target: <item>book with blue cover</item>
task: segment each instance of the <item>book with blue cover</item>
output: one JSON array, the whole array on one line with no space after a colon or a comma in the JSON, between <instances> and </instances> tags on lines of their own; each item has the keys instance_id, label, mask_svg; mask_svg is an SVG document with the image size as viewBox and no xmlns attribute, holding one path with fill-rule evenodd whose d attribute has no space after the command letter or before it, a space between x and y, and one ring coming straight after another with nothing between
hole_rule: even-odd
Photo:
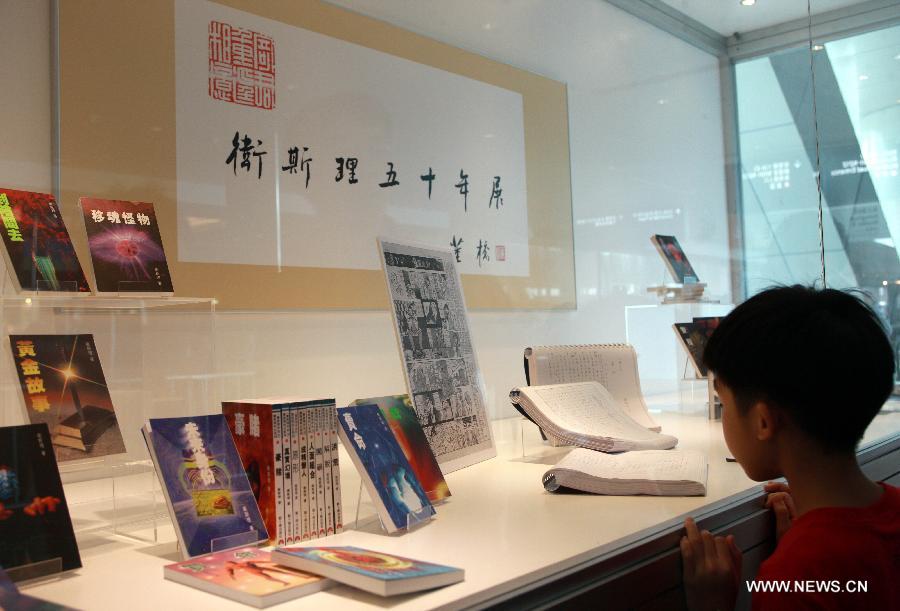
<instances>
[{"instance_id":1,"label":"book with blue cover","mask_svg":"<svg viewBox=\"0 0 900 611\"><path fill-rule=\"evenodd\" d=\"M142 429L166 498L171 517L180 541L184 559L237 547L258 544L269 539L265 525L224 416L218 415L152 419Z\"/></svg>"},{"instance_id":2,"label":"book with blue cover","mask_svg":"<svg viewBox=\"0 0 900 611\"><path fill-rule=\"evenodd\" d=\"M286 547L273 550L272 560L282 565L322 576L382 596L410 593L450 585L464 580L464 570L456 567L430 563L376 551L347 546L341 547Z\"/></svg>"},{"instance_id":3,"label":"book with blue cover","mask_svg":"<svg viewBox=\"0 0 900 611\"><path fill-rule=\"evenodd\" d=\"M383 526L390 533L407 528L412 521L417 523L434 516L435 511L415 473L377 405L370 404L337 408L339 426L338 433L361 477L371 498L377 509Z\"/></svg>"}]
</instances>

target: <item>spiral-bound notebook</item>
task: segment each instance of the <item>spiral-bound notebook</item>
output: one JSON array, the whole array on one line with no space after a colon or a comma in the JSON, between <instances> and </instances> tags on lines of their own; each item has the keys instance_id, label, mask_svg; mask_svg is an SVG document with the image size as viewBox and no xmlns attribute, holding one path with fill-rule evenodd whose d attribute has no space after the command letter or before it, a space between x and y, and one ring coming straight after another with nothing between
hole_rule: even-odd
<instances>
[{"instance_id":1,"label":"spiral-bound notebook","mask_svg":"<svg viewBox=\"0 0 900 611\"><path fill-rule=\"evenodd\" d=\"M601 344L538 346L525 348L524 363L526 382L530 385L545 385L595 381L600 383L629 416L643 427L658 432L661 428L650 415L641 391L636 352L630 344L619 343L615 344ZM563 445L558 439L547 436L552 445Z\"/></svg>"}]
</instances>

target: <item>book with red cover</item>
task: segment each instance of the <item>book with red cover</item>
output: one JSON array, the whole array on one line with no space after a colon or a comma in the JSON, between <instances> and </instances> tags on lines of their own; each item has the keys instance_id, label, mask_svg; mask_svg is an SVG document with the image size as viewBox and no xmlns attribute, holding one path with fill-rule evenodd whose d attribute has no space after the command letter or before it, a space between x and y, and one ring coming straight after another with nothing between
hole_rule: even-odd
<instances>
[{"instance_id":1,"label":"book with red cover","mask_svg":"<svg viewBox=\"0 0 900 611\"><path fill-rule=\"evenodd\" d=\"M81 197L79 201L82 209L88 240L97 292L110 294L127 293L132 294L173 295L173 286L166 259L157 218L151 203Z\"/></svg>"},{"instance_id":2,"label":"book with red cover","mask_svg":"<svg viewBox=\"0 0 900 611\"><path fill-rule=\"evenodd\" d=\"M63 292L89 293L90 289L78 259L55 198L50 194L0 188L0 219L3 225L4 254L10 274L19 291L30 292L58 291Z\"/></svg>"}]
</instances>

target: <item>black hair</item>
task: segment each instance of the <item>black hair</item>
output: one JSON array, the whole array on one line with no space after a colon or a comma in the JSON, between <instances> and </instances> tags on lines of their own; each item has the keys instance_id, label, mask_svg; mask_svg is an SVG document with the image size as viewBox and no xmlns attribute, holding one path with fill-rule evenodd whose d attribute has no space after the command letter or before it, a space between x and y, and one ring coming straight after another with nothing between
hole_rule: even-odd
<instances>
[{"instance_id":1,"label":"black hair","mask_svg":"<svg viewBox=\"0 0 900 611\"><path fill-rule=\"evenodd\" d=\"M828 452L853 451L869 425L893 390L894 354L883 325L874 311L856 296L834 289L819 289L795 285L770 288L745 301L723 319L708 341L703 358L705 364L733 393L739 410L745 411L760 399L785 413L790 421Z\"/></svg>"}]
</instances>

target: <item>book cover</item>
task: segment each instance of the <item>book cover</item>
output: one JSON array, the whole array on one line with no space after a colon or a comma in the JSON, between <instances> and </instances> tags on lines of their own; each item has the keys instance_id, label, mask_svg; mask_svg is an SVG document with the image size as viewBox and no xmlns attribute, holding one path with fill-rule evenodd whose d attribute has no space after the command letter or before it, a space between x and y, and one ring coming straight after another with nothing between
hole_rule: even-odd
<instances>
[{"instance_id":1,"label":"book cover","mask_svg":"<svg viewBox=\"0 0 900 611\"><path fill-rule=\"evenodd\" d=\"M684 284L686 282L698 282L699 278L693 268L686 255L677 240L674 236L658 235L652 235L651 239L664 260L672 276L676 282Z\"/></svg>"},{"instance_id":2,"label":"book cover","mask_svg":"<svg viewBox=\"0 0 900 611\"><path fill-rule=\"evenodd\" d=\"M29 421L33 423L46 423L50 430L57 460L61 462L125 453L125 446L100 361L99 355L92 334L77 335L13 335L9 337L12 354Z\"/></svg>"},{"instance_id":3,"label":"book cover","mask_svg":"<svg viewBox=\"0 0 900 611\"><path fill-rule=\"evenodd\" d=\"M224 416L220 414L205 416L152 419L144 430L155 466L167 500L170 512L182 545L182 553L190 558L216 550L262 542L268 539L267 531Z\"/></svg>"},{"instance_id":4,"label":"book cover","mask_svg":"<svg viewBox=\"0 0 900 611\"><path fill-rule=\"evenodd\" d=\"M25 578L24 566L39 563L55 563L54 570L65 571L81 567L81 561L47 425L42 423L0 428L0 565L16 579L15 570L20 567Z\"/></svg>"},{"instance_id":5,"label":"book cover","mask_svg":"<svg viewBox=\"0 0 900 611\"><path fill-rule=\"evenodd\" d=\"M7 189L0 189L0 215L4 228L2 235L11 276L18 285L19 291L60 291L89 293L90 289L78 259L55 198L49 194Z\"/></svg>"},{"instance_id":6,"label":"book cover","mask_svg":"<svg viewBox=\"0 0 900 611\"><path fill-rule=\"evenodd\" d=\"M388 423L397 441L432 503L440 502L451 495L449 488L410 400L409 395L403 394L355 400L352 405L374 404L378 406L383 416Z\"/></svg>"},{"instance_id":7,"label":"book cover","mask_svg":"<svg viewBox=\"0 0 900 611\"><path fill-rule=\"evenodd\" d=\"M272 406L236 401L222 403L223 413L232 435L244 469L267 530L274 544L277 535L276 500Z\"/></svg>"},{"instance_id":8,"label":"book cover","mask_svg":"<svg viewBox=\"0 0 900 611\"><path fill-rule=\"evenodd\" d=\"M273 552L272 558L279 563L309 571L367 591L382 595L400 594L443 586L464 580L464 571L460 568L430 563L376 551L347 546L343 547L295 547L279 548Z\"/></svg>"},{"instance_id":9,"label":"book cover","mask_svg":"<svg viewBox=\"0 0 900 611\"><path fill-rule=\"evenodd\" d=\"M261 608L317 592L333 585L331 580L277 564L272 560L270 551L252 547L245 547L198 557L188 561L171 564L163 568L167 579Z\"/></svg>"},{"instance_id":10,"label":"book cover","mask_svg":"<svg viewBox=\"0 0 900 611\"><path fill-rule=\"evenodd\" d=\"M709 374L703 360L703 355L707 343L713 332L719 324L721 317L702 317L695 318L689 323L674 323L674 328L683 346L686 350L693 366L698 376L705 377Z\"/></svg>"},{"instance_id":11,"label":"book cover","mask_svg":"<svg viewBox=\"0 0 900 611\"><path fill-rule=\"evenodd\" d=\"M173 288L157 220L152 203L135 202L82 197L79 201L82 209L97 289L98 293L134 293L173 294Z\"/></svg>"},{"instance_id":12,"label":"book cover","mask_svg":"<svg viewBox=\"0 0 900 611\"><path fill-rule=\"evenodd\" d=\"M410 517L416 521L433 516L435 511L420 483L377 405L362 405L337 408L340 436L364 483L386 529L390 532L406 528Z\"/></svg>"}]
</instances>

